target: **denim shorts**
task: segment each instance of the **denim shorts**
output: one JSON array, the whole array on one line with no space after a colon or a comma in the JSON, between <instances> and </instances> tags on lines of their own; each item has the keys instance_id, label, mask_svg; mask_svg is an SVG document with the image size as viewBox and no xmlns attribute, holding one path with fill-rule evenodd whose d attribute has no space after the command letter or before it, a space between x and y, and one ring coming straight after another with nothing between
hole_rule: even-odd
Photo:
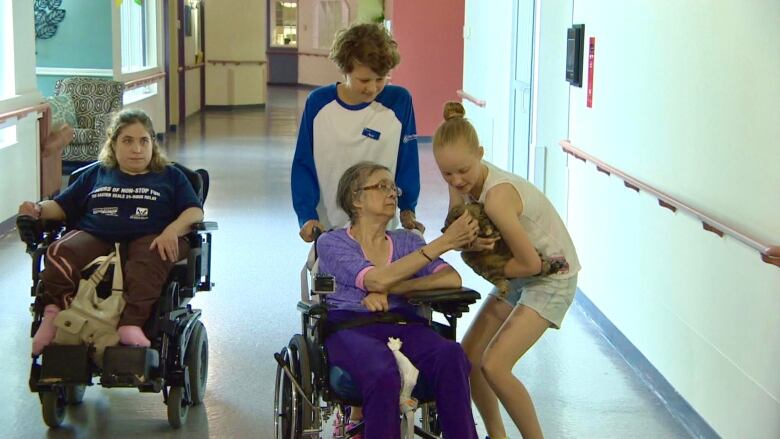
<instances>
[{"instance_id":1,"label":"denim shorts","mask_svg":"<svg viewBox=\"0 0 780 439\"><path fill-rule=\"evenodd\" d=\"M539 313L542 317L550 322L550 326L556 329L560 329L562 321L574 298L577 282L577 275L564 279L548 277L517 278L511 279L509 291L505 297L500 298L497 289L493 289L490 294L514 307L521 304L533 309Z\"/></svg>"}]
</instances>

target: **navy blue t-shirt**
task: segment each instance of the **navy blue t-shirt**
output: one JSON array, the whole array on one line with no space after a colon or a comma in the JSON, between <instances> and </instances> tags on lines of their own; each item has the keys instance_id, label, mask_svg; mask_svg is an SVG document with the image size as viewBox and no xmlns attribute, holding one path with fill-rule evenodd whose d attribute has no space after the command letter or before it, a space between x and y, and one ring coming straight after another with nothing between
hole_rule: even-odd
<instances>
[{"instance_id":1,"label":"navy blue t-shirt","mask_svg":"<svg viewBox=\"0 0 780 439\"><path fill-rule=\"evenodd\" d=\"M98 165L87 170L73 183L54 199L66 213L68 223L103 240L110 242L131 240L145 235L159 234L187 208L202 206L190 183L182 171L170 165L160 172L152 172L136 175L129 175L116 168L109 168Z\"/></svg>"}]
</instances>

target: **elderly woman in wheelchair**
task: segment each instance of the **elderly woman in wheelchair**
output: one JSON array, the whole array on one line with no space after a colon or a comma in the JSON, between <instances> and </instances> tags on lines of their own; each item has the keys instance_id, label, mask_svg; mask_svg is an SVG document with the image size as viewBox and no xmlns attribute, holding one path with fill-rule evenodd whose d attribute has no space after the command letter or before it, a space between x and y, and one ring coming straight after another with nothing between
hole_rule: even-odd
<instances>
[{"instance_id":1,"label":"elderly woman in wheelchair","mask_svg":"<svg viewBox=\"0 0 780 439\"><path fill-rule=\"evenodd\" d=\"M115 116L99 156L100 161L75 172L68 187L52 201L21 203L17 222L21 236L33 257L34 333L32 346L33 364L30 381L31 390L39 392L43 405L44 420L50 426L57 426L63 421L65 404L80 402L85 386L91 384L91 375L102 373L101 385L108 387L137 387L143 391L163 392L169 407L169 421L175 427L180 426L190 405L200 403L205 389L207 346L206 331L199 319L201 311L189 309L185 302L197 291L210 289L209 261L210 233L206 233L205 242L197 231L214 230L215 224L204 224L202 205L207 192L208 174L202 170L195 172L168 162L161 152L149 117L141 110L123 110ZM82 269L95 259L112 251L116 242L125 285L118 291L126 306L117 310L118 327L107 328L98 316L70 316L60 319L81 293ZM86 346L58 346L58 331L72 332L84 338L84 328L95 328L94 343ZM187 257L189 263L181 270L173 270L177 262ZM45 270L40 271L41 260L45 253ZM123 346L116 349L107 346L118 342ZM41 365L36 361L42 353Z\"/></svg>"},{"instance_id":2,"label":"elderly woman in wheelchair","mask_svg":"<svg viewBox=\"0 0 780 439\"><path fill-rule=\"evenodd\" d=\"M316 243L319 277L332 276L334 291L325 297L323 319L324 333L322 337L329 368L343 370L359 393L360 401L340 401L354 405L362 404L364 416L364 435L369 438L400 438L400 396L403 378L394 354L388 347L388 337L399 338L402 344L401 350L431 389L438 414L438 424L446 438L477 438L472 414L468 379L470 365L460 345L439 335L421 315L408 294L422 290L460 289L461 280L457 272L438 257L446 252L467 245L476 238L477 225L467 213L440 237L428 244L417 234L406 230L385 230L396 212L398 194L392 175L386 167L368 162L362 162L348 169L339 182L337 201L350 217L351 225L346 228L330 231L320 236ZM305 369L316 369L316 353L310 353L295 336L287 353L289 366L304 382L302 391L318 384L308 382L307 371L301 371L301 360L305 355ZM300 437L311 424L311 405L298 404L299 414L294 414L301 430L283 429L281 436ZM309 338L306 319L317 312L310 310L304 317L304 330ZM279 416L291 416L281 409ZM304 394L306 400L316 399Z\"/></svg>"}]
</instances>

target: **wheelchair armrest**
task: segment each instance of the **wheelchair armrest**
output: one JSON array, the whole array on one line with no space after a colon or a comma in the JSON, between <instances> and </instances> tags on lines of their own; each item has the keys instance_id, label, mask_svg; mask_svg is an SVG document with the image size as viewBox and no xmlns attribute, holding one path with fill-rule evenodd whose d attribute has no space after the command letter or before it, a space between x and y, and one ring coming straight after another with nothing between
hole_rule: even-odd
<instances>
[{"instance_id":1,"label":"wheelchair armrest","mask_svg":"<svg viewBox=\"0 0 780 439\"><path fill-rule=\"evenodd\" d=\"M408 294L406 296L410 304L428 306L434 311L438 312L448 317L457 318L469 310L469 306L477 302L482 297L479 293L468 288L459 288L457 289L450 289L419 291Z\"/></svg>"},{"instance_id":2,"label":"wheelchair armrest","mask_svg":"<svg viewBox=\"0 0 780 439\"><path fill-rule=\"evenodd\" d=\"M469 305L474 303L482 297L479 293L469 288L459 288L457 289L452 289L430 290L418 291L407 294L406 297L411 305L416 305L454 304L464 304Z\"/></svg>"},{"instance_id":3,"label":"wheelchair armrest","mask_svg":"<svg viewBox=\"0 0 780 439\"><path fill-rule=\"evenodd\" d=\"M65 224L62 221L40 220L27 215L18 215L16 219L16 226L21 240L27 244L27 251L33 251L44 240L44 233L52 233Z\"/></svg>"},{"instance_id":4,"label":"wheelchair armrest","mask_svg":"<svg viewBox=\"0 0 780 439\"><path fill-rule=\"evenodd\" d=\"M218 223L214 221L206 221L192 224L191 230L195 232L201 232L218 230Z\"/></svg>"}]
</instances>

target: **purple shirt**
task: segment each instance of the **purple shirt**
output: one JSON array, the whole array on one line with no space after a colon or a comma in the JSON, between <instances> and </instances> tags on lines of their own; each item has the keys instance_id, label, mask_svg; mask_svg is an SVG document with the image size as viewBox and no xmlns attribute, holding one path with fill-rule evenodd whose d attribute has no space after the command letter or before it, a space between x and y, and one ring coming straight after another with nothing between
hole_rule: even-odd
<instances>
[{"instance_id":1,"label":"purple shirt","mask_svg":"<svg viewBox=\"0 0 780 439\"><path fill-rule=\"evenodd\" d=\"M319 272L327 273L335 277L336 291L326 296L326 300L329 310L345 310L363 312L369 312L361 302L367 293L364 284L364 279L367 272L376 267L368 260L360 245L349 233L348 228L330 231L321 236L317 241L317 249L319 261ZM424 246L426 242L418 235L405 229L387 231L386 235L389 242L390 251L388 257L388 263L395 261L411 253ZM416 278L430 275L450 266L441 259L437 258L412 276ZM402 295L392 294L388 296L390 310L394 311L415 309Z\"/></svg>"}]
</instances>

